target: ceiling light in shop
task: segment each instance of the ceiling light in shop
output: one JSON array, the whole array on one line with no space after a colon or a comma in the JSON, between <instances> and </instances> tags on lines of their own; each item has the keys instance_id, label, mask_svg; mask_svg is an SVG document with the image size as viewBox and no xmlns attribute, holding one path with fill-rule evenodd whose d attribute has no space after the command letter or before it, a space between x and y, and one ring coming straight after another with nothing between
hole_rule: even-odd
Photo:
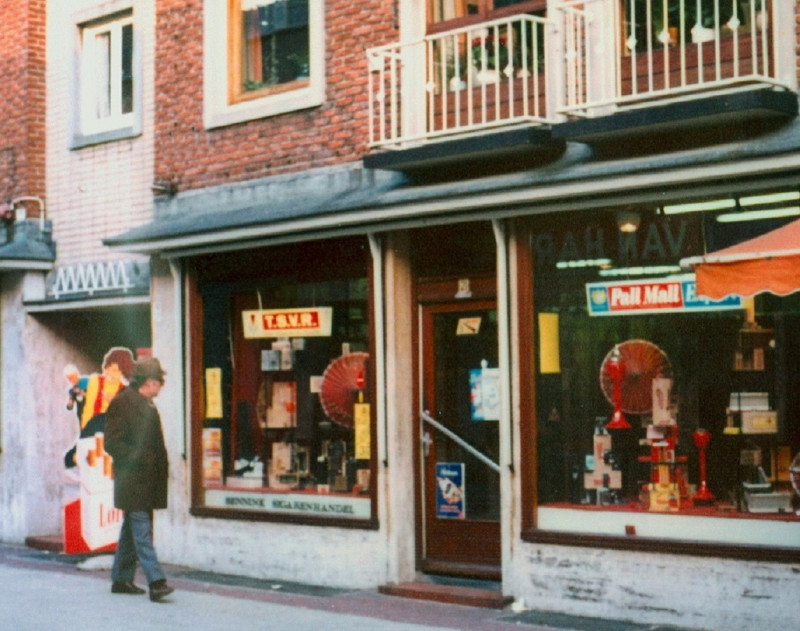
<instances>
[{"instance_id":1,"label":"ceiling light in shop","mask_svg":"<svg viewBox=\"0 0 800 631\"><path fill-rule=\"evenodd\" d=\"M720 215L716 218L717 222L724 223L738 222L779 218L787 217L800 216L800 206L787 207L758 210L751 210L728 213Z\"/></svg>"},{"instance_id":2,"label":"ceiling light in shop","mask_svg":"<svg viewBox=\"0 0 800 631\"><path fill-rule=\"evenodd\" d=\"M598 272L601 277L630 276L657 275L673 274L682 272L680 266L676 265L661 265L659 266L643 266L603 269Z\"/></svg>"},{"instance_id":3,"label":"ceiling light in shop","mask_svg":"<svg viewBox=\"0 0 800 631\"><path fill-rule=\"evenodd\" d=\"M639 213L634 211L621 211L617 213L617 223L619 231L626 233L633 233L638 229L641 218Z\"/></svg>"},{"instance_id":4,"label":"ceiling light in shop","mask_svg":"<svg viewBox=\"0 0 800 631\"><path fill-rule=\"evenodd\" d=\"M611 259L603 258L605 259L591 259L579 260L559 261L555 264L557 269L575 269L591 267L596 267L603 268L610 267L612 263Z\"/></svg>"},{"instance_id":5,"label":"ceiling light in shop","mask_svg":"<svg viewBox=\"0 0 800 631\"><path fill-rule=\"evenodd\" d=\"M671 205L664 205L663 210L664 214L677 214L693 212L709 211L731 209L736 208L736 199L720 199Z\"/></svg>"},{"instance_id":6,"label":"ceiling light in shop","mask_svg":"<svg viewBox=\"0 0 800 631\"><path fill-rule=\"evenodd\" d=\"M751 196L747 196L739 198L739 204L743 207L768 205L769 204L780 204L788 202L800 200L800 191L788 191L783 192Z\"/></svg>"}]
</instances>

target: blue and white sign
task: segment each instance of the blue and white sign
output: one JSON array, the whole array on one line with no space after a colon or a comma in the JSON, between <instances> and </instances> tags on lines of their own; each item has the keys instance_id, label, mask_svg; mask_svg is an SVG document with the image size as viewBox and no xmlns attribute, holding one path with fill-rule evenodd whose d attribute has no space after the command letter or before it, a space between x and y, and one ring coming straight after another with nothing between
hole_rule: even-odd
<instances>
[{"instance_id":1,"label":"blue and white sign","mask_svg":"<svg viewBox=\"0 0 800 631\"><path fill-rule=\"evenodd\" d=\"M464 463L436 463L435 467L436 475L436 518L455 519L465 519L465 474Z\"/></svg>"},{"instance_id":2,"label":"blue and white sign","mask_svg":"<svg viewBox=\"0 0 800 631\"><path fill-rule=\"evenodd\" d=\"M694 274L681 277L628 281L618 281L587 283L586 290L589 316L628 315L635 315L651 313L688 312L696 312L743 309L741 297L733 295L717 301L697 296Z\"/></svg>"}]
</instances>

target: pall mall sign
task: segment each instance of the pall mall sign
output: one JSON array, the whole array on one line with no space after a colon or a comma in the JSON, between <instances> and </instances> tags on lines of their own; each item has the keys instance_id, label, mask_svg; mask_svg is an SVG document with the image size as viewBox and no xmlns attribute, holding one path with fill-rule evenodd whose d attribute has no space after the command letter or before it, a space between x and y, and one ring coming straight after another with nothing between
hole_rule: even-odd
<instances>
[{"instance_id":1,"label":"pall mall sign","mask_svg":"<svg viewBox=\"0 0 800 631\"><path fill-rule=\"evenodd\" d=\"M248 310L242 312L244 337L248 339L259 338L310 337L327 337L331 335L333 307L314 307L312 308L303 308L272 310Z\"/></svg>"},{"instance_id":2,"label":"pall mall sign","mask_svg":"<svg viewBox=\"0 0 800 631\"><path fill-rule=\"evenodd\" d=\"M681 277L633 281L587 283L586 288L589 316L635 315L653 313L682 312L693 312L743 309L741 296L732 295L718 301L697 297L694 274Z\"/></svg>"}]
</instances>

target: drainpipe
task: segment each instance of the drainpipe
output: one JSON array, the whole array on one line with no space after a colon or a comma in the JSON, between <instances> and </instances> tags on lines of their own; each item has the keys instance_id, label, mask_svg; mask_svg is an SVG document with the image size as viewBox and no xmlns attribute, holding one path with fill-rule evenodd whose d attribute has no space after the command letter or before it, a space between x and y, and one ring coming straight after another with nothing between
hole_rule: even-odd
<instances>
[{"instance_id":1,"label":"drainpipe","mask_svg":"<svg viewBox=\"0 0 800 631\"><path fill-rule=\"evenodd\" d=\"M510 334L509 266L508 259L507 225L501 220L494 219L492 224L496 245L498 333L498 362L500 371L501 407L499 430L499 462L501 466L500 477L501 509L501 569L504 585L510 584L507 579L510 569L514 507L516 503L513 496L513 477L514 473L512 441L513 436L512 425Z\"/></svg>"},{"instance_id":2,"label":"drainpipe","mask_svg":"<svg viewBox=\"0 0 800 631\"><path fill-rule=\"evenodd\" d=\"M182 422L182 457L185 462L188 456L187 451L187 423L186 412L188 408L188 398L189 394L186 388L186 381L185 376L187 372L186 336L183 330L184 320L183 287L183 273L182 260L170 258L168 262L173 288L173 308L174 320L172 324L179 335L179 347L180 368L181 374L176 376L176 382L181 383L181 392L178 415Z\"/></svg>"},{"instance_id":3,"label":"drainpipe","mask_svg":"<svg viewBox=\"0 0 800 631\"><path fill-rule=\"evenodd\" d=\"M45 207L44 202L39 196L21 196L10 201L10 208L13 215L15 207L19 203L31 201L36 202L39 206L40 231L44 233L45 223ZM26 209L23 205L21 216L19 217L15 217L15 220L22 220L26 218L25 215Z\"/></svg>"},{"instance_id":4,"label":"drainpipe","mask_svg":"<svg viewBox=\"0 0 800 631\"><path fill-rule=\"evenodd\" d=\"M381 239L373 233L369 233L368 237L373 265L373 291L375 343L375 359L373 363L375 372L376 394L376 404L377 443L378 461L388 468L387 422L385 406L386 402L385 390L386 386L385 361L385 322L383 274L383 249Z\"/></svg>"}]
</instances>

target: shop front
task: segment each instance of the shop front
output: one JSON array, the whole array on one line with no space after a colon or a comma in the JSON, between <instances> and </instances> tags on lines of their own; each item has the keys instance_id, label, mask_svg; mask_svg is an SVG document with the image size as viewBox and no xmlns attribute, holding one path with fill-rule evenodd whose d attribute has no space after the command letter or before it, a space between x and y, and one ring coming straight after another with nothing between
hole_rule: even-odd
<instances>
[{"instance_id":1,"label":"shop front","mask_svg":"<svg viewBox=\"0 0 800 631\"><path fill-rule=\"evenodd\" d=\"M490 222L479 223L396 231L379 236L353 236L202 255L185 259L189 352L191 475L191 512L204 526L225 519L227 536L254 522L285 539L292 523L292 543L319 550L319 527L334 531L356 555L345 561L348 581L359 581L364 567L375 573L380 584L412 579L417 571L501 578L501 418L509 420L501 404L500 341L502 334L496 276L498 242ZM382 558L387 544L404 547L405 558ZM307 572L300 571L296 580L315 581ZM384 574L394 564L396 575Z\"/></svg>"},{"instance_id":2,"label":"shop front","mask_svg":"<svg viewBox=\"0 0 800 631\"><path fill-rule=\"evenodd\" d=\"M726 615L701 604L730 580L738 593L758 593L778 607L780 586L799 554L797 477L790 470L800 446L797 351L800 311L796 296L726 294L710 299L697 293L694 274L680 266L681 260L737 243L787 221L726 222L724 199L706 205L670 204L549 215L518 221L520 285L519 289L521 440L521 464L522 540L527 544L518 591L527 599L588 614L602 602L641 611L645 620L657 608L674 608L675 621L710 615L716 625ZM773 588L761 583L756 568L775 561L790 564L774 567ZM733 598L728 607L732 623L749 609L745 600ZM695 578L712 561L720 575L711 582ZM658 572L644 569L658 558Z\"/></svg>"},{"instance_id":3,"label":"shop front","mask_svg":"<svg viewBox=\"0 0 800 631\"><path fill-rule=\"evenodd\" d=\"M185 421L187 487L173 479L170 521L162 524L167 555L199 568L324 585L371 588L422 580L428 574L499 579L502 595L534 608L623 619L634 609L642 621L704 624L720 610L707 611L702 571L712 564L718 575L709 592L714 599L728 586L763 599L731 603L731 620L753 603L766 621L796 585L795 567L800 554L796 495L791 486L791 461L800 449L800 371L792 360L800 343L800 307L793 296L703 298L681 260L722 248L768 230L769 222L719 222L724 210L701 210L665 188L633 194L599 192L586 204L569 196L522 205L498 182L498 191L481 190L492 204L446 196L423 199L430 191L396 189L369 197L384 213L366 225L362 205L321 227L318 216L286 226L268 219L248 229L250 243L236 241L238 224L193 234L180 220L164 220L118 238L119 247L170 258L172 275L159 274L152 285L156 302L185 291L179 316L154 329L153 348L185 350L185 402L174 392L163 403ZM425 219L428 207L440 208L445 198L452 214ZM179 462L181 438L173 435L171 458Z\"/></svg>"}]
</instances>

